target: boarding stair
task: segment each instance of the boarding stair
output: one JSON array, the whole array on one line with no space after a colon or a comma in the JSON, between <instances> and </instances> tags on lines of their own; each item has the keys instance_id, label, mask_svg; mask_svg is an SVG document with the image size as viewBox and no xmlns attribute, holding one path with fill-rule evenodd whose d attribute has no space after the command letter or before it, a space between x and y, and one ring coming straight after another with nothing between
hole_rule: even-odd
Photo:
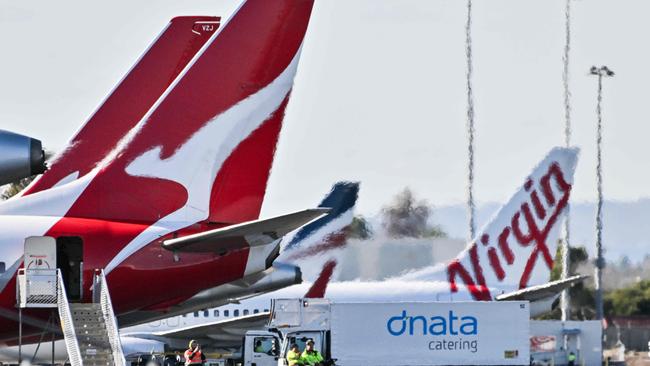
<instances>
[{"instance_id":1,"label":"boarding stair","mask_svg":"<svg viewBox=\"0 0 650 366\"><path fill-rule=\"evenodd\" d=\"M70 304L70 309L79 349L84 366L104 366L113 364L113 355L108 333L102 312L101 305L94 303L78 303L74 304Z\"/></svg>"},{"instance_id":2,"label":"boarding stair","mask_svg":"<svg viewBox=\"0 0 650 366\"><path fill-rule=\"evenodd\" d=\"M20 269L18 276L18 299L19 309L32 307L45 308L57 308L66 346L70 366L126 366L119 336L119 329L116 322L105 277L103 270L96 270L93 283L93 301L88 303L69 303L61 273L58 269L50 270L30 270Z\"/></svg>"}]
</instances>

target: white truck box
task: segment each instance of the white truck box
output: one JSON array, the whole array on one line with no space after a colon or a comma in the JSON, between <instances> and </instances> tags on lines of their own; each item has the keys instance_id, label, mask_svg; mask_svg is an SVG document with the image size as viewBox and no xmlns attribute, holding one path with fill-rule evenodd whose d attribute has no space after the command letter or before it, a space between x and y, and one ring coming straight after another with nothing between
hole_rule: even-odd
<instances>
[{"instance_id":1,"label":"white truck box","mask_svg":"<svg viewBox=\"0 0 650 366\"><path fill-rule=\"evenodd\" d=\"M529 365L529 302L470 302L332 303L326 300L275 300L273 307L274 315L269 326L279 328L290 340L293 333L304 337L312 332L323 355L336 359L336 365L345 366L370 365L378 366L425 365Z\"/></svg>"}]
</instances>

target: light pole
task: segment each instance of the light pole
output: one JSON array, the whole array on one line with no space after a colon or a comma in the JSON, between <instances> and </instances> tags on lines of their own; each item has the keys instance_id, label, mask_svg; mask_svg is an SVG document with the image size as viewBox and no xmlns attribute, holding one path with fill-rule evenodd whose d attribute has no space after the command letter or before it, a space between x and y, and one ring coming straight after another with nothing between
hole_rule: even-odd
<instances>
[{"instance_id":1,"label":"light pole","mask_svg":"<svg viewBox=\"0 0 650 366\"><path fill-rule=\"evenodd\" d=\"M475 115L474 110L474 100L472 86L473 65L472 54L472 40L471 36L472 22L472 0L467 0L467 14L465 31L466 41L466 78L467 100L467 120L468 142L468 177L467 198L468 216L469 236L468 241L474 240L476 228L475 221L474 183L474 156L475 146L474 137L475 133L474 120Z\"/></svg>"},{"instance_id":2,"label":"light pole","mask_svg":"<svg viewBox=\"0 0 650 366\"><path fill-rule=\"evenodd\" d=\"M603 77L613 77L615 73L606 66L597 67L593 65L590 70L590 74L598 76L597 105L597 164L596 168L597 182L597 196L596 229L596 245L597 253L595 273L596 307L596 313L597 319L602 320L604 315L603 306L602 277L602 270L605 264L602 254L602 229L603 225L602 218L603 192L602 194L602 100L602 81Z\"/></svg>"},{"instance_id":3,"label":"light pole","mask_svg":"<svg viewBox=\"0 0 650 366\"><path fill-rule=\"evenodd\" d=\"M571 95L569 87L569 79L571 28L571 0L566 0L565 7L565 43L563 59L563 73L562 78L564 91L565 127L564 132L565 146L569 149L571 141L571 108L570 99ZM566 215L563 224L563 236L561 244L561 260L562 268L561 279L566 280L570 274L569 268L570 264L570 203L567 203L566 210ZM566 321L570 319L570 306L569 289L564 289L561 294L561 320ZM567 338L565 335L565 349L566 347Z\"/></svg>"}]
</instances>

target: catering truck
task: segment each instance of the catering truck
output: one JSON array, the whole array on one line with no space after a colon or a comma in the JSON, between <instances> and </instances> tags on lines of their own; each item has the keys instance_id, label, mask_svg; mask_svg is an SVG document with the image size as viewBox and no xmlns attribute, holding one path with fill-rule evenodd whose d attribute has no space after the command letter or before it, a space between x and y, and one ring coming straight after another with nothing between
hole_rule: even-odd
<instances>
[{"instance_id":1,"label":"catering truck","mask_svg":"<svg viewBox=\"0 0 650 366\"><path fill-rule=\"evenodd\" d=\"M287 366L286 358L290 345L296 343L302 351L308 339L315 341L315 349L321 352L327 363L344 366L372 365L380 366L434 365L528 365L530 361L529 350L529 303L521 301L501 302L393 302L371 303L338 303L323 299L279 299L272 302L270 322L267 331L252 331L246 334L242 355L245 366Z\"/></svg>"}]
</instances>

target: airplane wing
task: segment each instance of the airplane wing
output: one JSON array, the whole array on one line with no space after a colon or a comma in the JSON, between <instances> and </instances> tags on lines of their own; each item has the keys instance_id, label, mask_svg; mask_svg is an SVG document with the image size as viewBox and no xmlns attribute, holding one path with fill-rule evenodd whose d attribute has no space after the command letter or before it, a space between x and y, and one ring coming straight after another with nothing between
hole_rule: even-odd
<instances>
[{"instance_id":1,"label":"airplane wing","mask_svg":"<svg viewBox=\"0 0 650 366\"><path fill-rule=\"evenodd\" d=\"M541 285L532 286L505 294L500 295L496 297L496 301L511 301L520 300L518 301L526 300L533 302L556 296L563 290L571 286L576 283L581 282L590 276L584 275L576 275L563 280L552 281Z\"/></svg>"},{"instance_id":2,"label":"airplane wing","mask_svg":"<svg viewBox=\"0 0 650 366\"><path fill-rule=\"evenodd\" d=\"M156 332L152 334L155 338L160 338L167 339L171 338L178 339L204 339L208 338L218 343L223 341L228 342L234 340L240 340L249 329L263 329L269 321L270 312L259 312L261 313L243 316L186 327L184 328L160 332Z\"/></svg>"},{"instance_id":3,"label":"airplane wing","mask_svg":"<svg viewBox=\"0 0 650 366\"><path fill-rule=\"evenodd\" d=\"M162 247L170 251L189 252L217 252L249 247L254 247L269 244L296 229L326 214L330 210L327 208L316 208L296 212L268 219L256 220L186 236L163 241Z\"/></svg>"}]
</instances>

